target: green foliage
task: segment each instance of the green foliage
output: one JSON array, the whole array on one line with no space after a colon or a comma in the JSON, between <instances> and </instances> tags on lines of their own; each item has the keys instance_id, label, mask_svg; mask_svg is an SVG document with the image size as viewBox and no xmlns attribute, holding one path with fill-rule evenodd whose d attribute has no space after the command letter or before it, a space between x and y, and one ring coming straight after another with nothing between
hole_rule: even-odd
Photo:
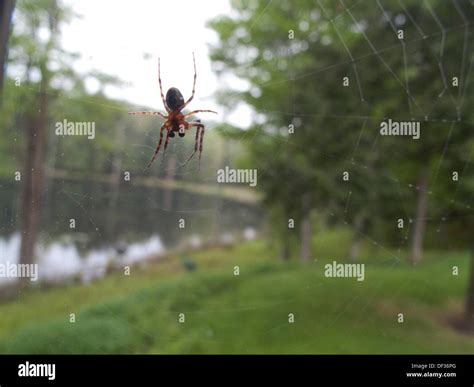
<instances>
[{"instance_id":1,"label":"green foliage","mask_svg":"<svg viewBox=\"0 0 474 387\"><path fill-rule=\"evenodd\" d=\"M233 13L213 20L208 24L219 35L219 44L212 48L212 58L216 71L223 76L238 77L248 82L248 88L242 92L230 89L221 91L218 98L229 108L242 101L250 105L259 118L242 136L252 138L248 143L251 163L259 170L259 188L264 192L266 206L281 219L274 219L275 231L282 235L288 232L283 225L290 216L298 221L313 208L321 213L331 213L338 224L347 222L357 229L361 218L366 230L383 243L398 243L401 235L394 225L398 218L411 219L414 215L420 174L427 173L437 193L429 198L429 214L437 218L449 213L453 207L449 202L453 187L449 174L462 166L458 156L467 153L465 142L471 135L470 124L474 117L466 102L472 101L473 93L468 86L466 66L473 45L465 35L465 23L474 20L472 8L461 2L459 9L452 2L438 1L431 2L403 1L403 9L398 1L368 2L349 1L338 3L327 1L267 2L249 1L232 1ZM380 122L388 118L401 121L421 121L421 140L378 135ZM459 87L452 87L451 80L457 74L463 79ZM342 181L343 171L349 172L350 181ZM404 33L404 40L399 40L396 33L400 28ZM350 82L347 88L342 84L345 76ZM310 197L309 203L303 204L301 198ZM290 133L288 125L294 125L294 133ZM420 37L419 25L426 36ZM290 30L295 36L289 40ZM239 136L233 128L233 137Z\"/></svg>"},{"instance_id":2,"label":"green foliage","mask_svg":"<svg viewBox=\"0 0 474 387\"><path fill-rule=\"evenodd\" d=\"M214 249L192 254L192 259L197 262L197 271L189 273L178 263L178 257L133 272L125 281L121 273L94 284L42 291L31 291L20 300L0 305L0 312L4 317L0 323L0 351L11 353L473 353L474 340L457 332L446 322L456 317L462 308L462 299L469 265L467 252L449 253L430 252L424 263L415 268L394 259L390 251L364 249L366 281L328 278L324 276L324 265L334 259L342 261L343 247L350 235L343 231L322 235L313 242L328 258L303 267L294 263L280 263L272 257L265 244L259 241L244 244L230 250ZM69 323L69 308L64 307L72 303L76 307L76 324ZM402 310L406 316L403 324L397 323L397 314ZM451 274L453 264L459 267L459 277ZM240 276L233 276L234 265L240 266ZM288 323L288 313L294 313L295 323ZM185 313L185 323L178 322L179 313Z\"/></svg>"},{"instance_id":3,"label":"green foliage","mask_svg":"<svg viewBox=\"0 0 474 387\"><path fill-rule=\"evenodd\" d=\"M33 325L24 329L17 335L10 340L7 340L2 346L3 351L8 353L25 354L39 353L40 354L56 354L89 353L97 354L106 353L127 353L128 345L133 339L128 326L116 319L99 317L101 318L94 318L86 319L80 323L71 323L66 320L58 320L40 324Z\"/></svg>"}]
</instances>

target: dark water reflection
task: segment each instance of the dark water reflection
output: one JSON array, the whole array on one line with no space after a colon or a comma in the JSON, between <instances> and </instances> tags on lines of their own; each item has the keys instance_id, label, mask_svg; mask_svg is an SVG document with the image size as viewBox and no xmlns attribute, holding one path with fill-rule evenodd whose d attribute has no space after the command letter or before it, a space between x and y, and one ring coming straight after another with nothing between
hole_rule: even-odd
<instances>
[{"instance_id":1,"label":"dark water reflection","mask_svg":"<svg viewBox=\"0 0 474 387\"><path fill-rule=\"evenodd\" d=\"M243 230L258 230L262 222L263 211L256 205L243 203L211 195L203 195L180 190L172 190L134 185L129 182L122 182L118 185L95 182L72 181L59 179L49 179L46 186L40 232L40 244L45 247L54 244L73 245L82 257L92 250L110 249L120 243L128 246L158 237L165 249L173 248L189 240L214 241L229 235L242 235ZM12 238L19 232L19 223L20 183L9 181L0 181L0 243ZM179 227L180 219L184 220L184 228ZM69 227L75 221L75 228Z\"/></svg>"}]
</instances>

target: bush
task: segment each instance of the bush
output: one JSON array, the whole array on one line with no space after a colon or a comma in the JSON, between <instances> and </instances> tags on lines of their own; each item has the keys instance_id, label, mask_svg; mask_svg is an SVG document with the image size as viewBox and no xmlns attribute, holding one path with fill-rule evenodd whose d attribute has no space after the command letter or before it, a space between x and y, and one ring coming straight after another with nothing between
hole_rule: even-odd
<instances>
[{"instance_id":1,"label":"bush","mask_svg":"<svg viewBox=\"0 0 474 387\"><path fill-rule=\"evenodd\" d=\"M106 319L89 318L87 319L78 319L76 323L71 323L67 320L55 320L50 322L37 324L27 327L22 330L10 339L5 341L1 346L6 353L27 354L55 354L88 353L98 354L105 353L122 353L127 352L127 345L130 341L129 329L124 323L112 318Z\"/></svg>"}]
</instances>

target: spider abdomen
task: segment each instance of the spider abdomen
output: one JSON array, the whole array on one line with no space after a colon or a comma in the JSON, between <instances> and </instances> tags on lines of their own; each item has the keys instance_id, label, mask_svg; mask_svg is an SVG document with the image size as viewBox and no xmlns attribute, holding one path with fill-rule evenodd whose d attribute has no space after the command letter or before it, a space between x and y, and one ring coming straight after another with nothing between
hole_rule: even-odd
<instances>
[{"instance_id":1,"label":"spider abdomen","mask_svg":"<svg viewBox=\"0 0 474 387\"><path fill-rule=\"evenodd\" d=\"M173 111L178 111L182 108L184 104L184 100L183 96L179 90L180 89L174 88L176 87L172 87L167 91L166 96L166 105Z\"/></svg>"}]
</instances>

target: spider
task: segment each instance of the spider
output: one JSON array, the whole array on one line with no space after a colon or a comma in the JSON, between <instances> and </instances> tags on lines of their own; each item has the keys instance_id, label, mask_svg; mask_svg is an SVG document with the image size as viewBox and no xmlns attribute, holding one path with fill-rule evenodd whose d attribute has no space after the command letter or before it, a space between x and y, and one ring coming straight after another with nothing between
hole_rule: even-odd
<instances>
[{"instance_id":1,"label":"spider","mask_svg":"<svg viewBox=\"0 0 474 387\"><path fill-rule=\"evenodd\" d=\"M154 161L161 147L163 139L163 130L167 131L164 147L163 156L163 162L170 137L171 138L175 137L176 132L180 137L184 137L187 130L196 126L195 145L194 151L183 165L184 167L199 149L199 166L200 164L205 127L199 119L192 121L186 121L187 118L197 113L205 112L218 113L211 110L195 110L183 115L182 111L194 98L197 73L194 53L193 52L194 73L194 77L192 93L189 99L185 102L182 94L179 89L172 87L167 91L165 99L163 92L160 71L160 59L158 59L158 78L161 96L164 107L168 115L162 113L157 111L148 111L128 112L132 115L143 115L160 116L166 120L162 125L160 129L160 136L158 144L152 158L145 169L148 169Z\"/></svg>"}]
</instances>

